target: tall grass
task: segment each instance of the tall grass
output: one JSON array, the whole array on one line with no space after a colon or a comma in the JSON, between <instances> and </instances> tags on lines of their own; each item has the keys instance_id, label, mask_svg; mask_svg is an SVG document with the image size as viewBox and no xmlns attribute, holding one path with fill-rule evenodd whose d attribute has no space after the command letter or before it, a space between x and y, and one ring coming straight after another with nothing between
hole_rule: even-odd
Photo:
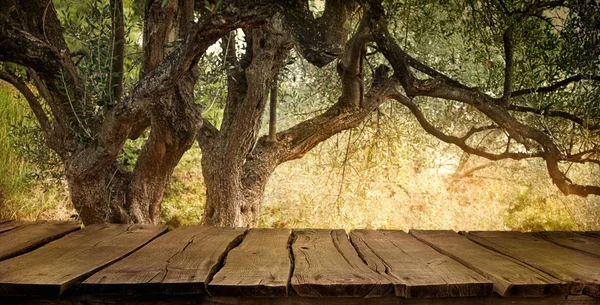
<instances>
[{"instance_id":1,"label":"tall grass","mask_svg":"<svg viewBox=\"0 0 600 305\"><path fill-rule=\"evenodd\" d=\"M22 159L18 155L13 147L14 143L11 139L10 134L11 129L24 119L27 110L19 99L15 98L17 94L4 83L0 83L0 202L2 202L16 193L24 189L26 185L28 168Z\"/></svg>"},{"instance_id":2,"label":"tall grass","mask_svg":"<svg viewBox=\"0 0 600 305\"><path fill-rule=\"evenodd\" d=\"M0 83L0 219L45 220L65 220L75 213L68 197L67 187L61 179L50 179L36 175L39 171L38 165L28 163L22 156L22 147L15 147L24 140L15 138L22 135L14 129L27 124L34 124L31 118L30 110L24 100L15 90L4 83Z\"/></svg>"}]
</instances>

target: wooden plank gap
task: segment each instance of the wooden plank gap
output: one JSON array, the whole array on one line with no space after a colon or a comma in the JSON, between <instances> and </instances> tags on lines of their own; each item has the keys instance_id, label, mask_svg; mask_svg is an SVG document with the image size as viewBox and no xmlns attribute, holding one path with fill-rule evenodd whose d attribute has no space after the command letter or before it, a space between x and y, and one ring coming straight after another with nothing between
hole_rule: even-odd
<instances>
[{"instance_id":1,"label":"wooden plank gap","mask_svg":"<svg viewBox=\"0 0 600 305\"><path fill-rule=\"evenodd\" d=\"M224 261L224 265L207 286L208 293L213 296L272 297L284 297L288 295L288 281L290 270L290 262L288 246L291 231L287 229L255 228L250 230L239 246L231 249Z\"/></svg>"},{"instance_id":2,"label":"wooden plank gap","mask_svg":"<svg viewBox=\"0 0 600 305\"><path fill-rule=\"evenodd\" d=\"M89 293L114 294L130 294L137 295L162 293L167 294L206 294L206 285L220 269L228 252L242 241L247 229L243 228L225 228L201 226L181 226L156 239L129 257L93 275L82 284L82 291Z\"/></svg>"},{"instance_id":3,"label":"wooden plank gap","mask_svg":"<svg viewBox=\"0 0 600 305\"><path fill-rule=\"evenodd\" d=\"M522 264L534 269L544 274L557 279L561 280L563 279L558 278L554 275L545 271L545 270L540 269L526 261L520 259L514 256L502 252L477 238L471 235L469 231L460 231L457 233L465 237L476 244L489 250L508 257L517 261ZM576 295L582 293L570 293Z\"/></svg>"},{"instance_id":4,"label":"wooden plank gap","mask_svg":"<svg viewBox=\"0 0 600 305\"><path fill-rule=\"evenodd\" d=\"M5 220L7 221L0 222L0 233L3 233L14 229L18 227L21 223L16 221L9 220Z\"/></svg>"},{"instance_id":5,"label":"wooden plank gap","mask_svg":"<svg viewBox=\"0 0 600 305\"><path fill-rule=\"evenodd\" d=\"M492 293L492 282L481 275L404 232L395 230L355 230L349 235L359 252L362 251L366 262L369 267L387 278L394 284L396 295L411 298L428 298L474 296L484 296Z\"/></svg>"},{"instance_id":6,"label":"wooden plank gap","mask_svg":"<svg viewBox=\"0 0 600 305\"><path fill-rule=\"evenodd\" d=\"M244 232L237 237L232 240L218 258L216 264L212 266L209 271L205 282L204 283L205 289L208 295L211 295L208 289L208 285L213 281L214 277L223 267L225 263L227 257L232 250L240 245L246 237L249 231L248 229L245 229Z\"/></svg>"},{"instance_id":7,"label":"wooden plank gap","mask_svg":"<svg viewBox=\"0 0 600 305\"><path fill-rule=\"evenodd\" d=\"M584 252L569 249L535 236L531 233L526 233L510 231L473 231L466 235L472 241L517 260L561 280L570 283L569 292L574 295L583 293L595 297L600 297L600 258Z\"/></svg>"},{"instance_id":8,"label":"wooden plank gap","mask_svg":"<svg viewBox=\"0 0 600 305\"><path fill-rule=\"evenodd\" d=\"M364 263L374 271L385 276L389 278L391 276L390 271L391 267L387 263L384 258L380 256L380 254L371 247L371 245L365 242L360 243L364 246L362 250L358 243L358 238L356 234L357 230L353 230L350 235L350 241L358 255ZM394 292L396 296L402 297L406 297L406 284L392 281L392 283L394 286ZM368 260L367 257L369 254L377 257L378 261L372 260ZM369 253L365 252L369 250Z\"/></svg>"},{"instance_id":9,"label":"wooden plank gap","mask_svg":"<svg viewBox=\"0 0 600 305\"><path fill-rule=\"evenodd\" d=\"M137 225L121 225L100 224L89 226L50 243L34 251L0 262L0 295L55 296L59 296L67 290L101 269L124 256L134 252L156 236L167 230L165 226Z\"/></svg>"},{"instance_id":10,"label":"wooden plank gap","mask_svg":"<svg viewBox=\"0 0 600 305\"><path fill-rule=\"evenodd\" d=\"M292 287L299 296L314 297L342 296L365 297L372 297L386 295L393 292L393 286L389 280L372 270L359 258L358 254L351 244L344 230L312 229L295 229L294 233L296 238L292 246L294 258L294 268L291 283Z\"/></svg>"},{"instance_id":11,"label":"wooden plank gap","mask_svg":"<svg viewBox=\"0 0 600 305\"><path fill-rule=\"evenodd\" d=\"M460 231L459 234L460 234L474 243L489 250L499 254L510 258L526 266L546 275L564 282L568 283L568 293L571 295L582 295L585 285L577 282L573 282L572 279L564 279L537 267L526 261L508 253L506 253L495 248L488 243L484 242L482 238L472 235L471 232L465 231ZM484 231L471 231L475 233Z\"/></svg>"},{"instance_id":12,"label":"wooden plank gap","mask_svg":"<svg viewBox=\"0 0 600 305\"><path fill-rule=\"evenodd\" d=\"M477 272L493 282L493 290L501 296L520 297L536 297L563 296L568 295L568 287L566 282L549 275L520 261L484 247L453 231L445 230L430 231L420 230L411 230L410 234L422 242L430 246L439 252L456 260L468 268Z\"/></svg>"},{"instance_id":13,"label":"wooden plank gap","mask_svg":"<svg viewBox=\"0 0 600 305\"><path fill-rule=\"evenodd\" d=\"M290 261L290 269L287 281L287 286L288 296L297 295L296 291L292 288L292 278L294 273L295 267L295 258L293 249L293 245L296 239L296 236L293 230L292 230L289 237L287 245L287 248Z\"/></svg>"},{"instance_id":14,"label":"wooden plank gap","mask_svg":"<svg viewBox=\"0 0 600 305\"><path fill-rule=\"evenodd\" d=\"M7 231L0 234L0 261L14 257L34 250L52 241L59 239L72 232L79 230L81 227L78 223L70 221L62 221L58 222L52 221L36 222L38 223L28 222L15 222L8 223L9 225L16 224L16 226Z\"/></svg>"},{"instance_id":15,"label":"wooden plank gap","mask_svg":"<svg viewBox=\"0 0 600 305\"><path fill-rule=\"evenodd\" d=\"M592 255L600 258L600 239L585 235L580 232L554 231L548 231L544 232L539 232L532 234L535 236L543 239L562 247Z\"/></svg>"}]
</instances>

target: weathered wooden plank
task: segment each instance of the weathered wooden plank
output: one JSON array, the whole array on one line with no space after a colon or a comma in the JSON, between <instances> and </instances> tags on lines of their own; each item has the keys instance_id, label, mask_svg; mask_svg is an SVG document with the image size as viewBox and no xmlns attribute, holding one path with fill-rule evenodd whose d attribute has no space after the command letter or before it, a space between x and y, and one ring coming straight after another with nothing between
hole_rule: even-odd
<instances>
[{"instance_id":1,"label":"weathered wooden plank","mask_svg":"<svg viewBox=\"0 0 600 305\"><path fill-rule=\"evenodd\" d=\"M433 231L411 230L410 234L429 245L438 251L458 261L469 268L479 273L493 282L495 292L503 296L542 297L564 295L568 294L566 283L550 276L521 262L485 248L470 241L465 237L451 231Z\"/></svg>"},{"instance_id":2,"label":"weathered wooden plank","mask_svg":"<svg viewBox=\"0 0 600 305\"><path fill-rule=\"evenodd\" d=\"M600 231L587 231L582 234L593 237L598 238L600 239Z\"/></svg>"},{"instance_id":3,"label":"weathered wooden plank","mask_svg":"<svg viewBox=\"0 0 600 305\"><path fill-rule=\"evenodd\" d=\"M5 221L0 221L0 233L8 231L14 229L18 227L20 223L16 221L8 220L3 220Z\"/></svg>"},{"instance_id":4,"label":"weathered wooden plank","mask_svg":"<svg viewBox=\"0 0 600 305\"><path fill-rule=\"evenodd\" d=\"M294 240L292 247L292 252L294 260L294 267L291 284L298 295L311 297L332 296L346 296L350 297L375 296L390 294L393 288L391 282L365 265L350 243L344 230L306 230L293 230Z\"/></svg>"},{"instance_id":5,"label":"weathered wooden plank","mask_svg":"<svg viewBox=\"0 0 600 305\"><path fill-rule=\"evenodd\" d=\"M142 225L114 225L102 224L100 225L93 225L79 231L69 234L34 251L0 262L0 296L11 295L59 295L97 270L131 253L158 235L166 231L166 227L162 226Z\"/></svg>"},{"instance_id":6,"label":"weathered wooden plank","mask_svg":"<svg viewBox=\"0 0 600 305\"><path fill-rule=\"evenodd\" d=\"M177 293L206 293L205 284L209 282L220 266L229 250L240 243L245 233L245 229L235 228L223 228L192 226L184 226L176 229L158 238L146 246L126 258L95 274L81 284L81 290L87 292L136 294Z\"/></svg>"},{"instance_id":7,"label":"weathered wooden plank","mask_svg":"<svg viewBox=\"0 0 600 305\"><path fill-rule=\"evenodd\" d=\"M119 295L79 295L65 296L58 298L2 298L2 305L113 305L117 304L138 305L153 305L157 304L166 305L249 305L598 305L600 300L584 295L571 295L567 297L534 298L512 297L501 297L495 294L487 297L426 298L411 298L407 299L394 296L386 296L374 298L327 297L321 298L295 297L218 297L190 295L145 295L141 296Z\"/></svg>"},{"instance_id":8,"label":"weathered wooden plank","mask_svg":"<svg viewBox=\"0 0 600 305\"><path fill-rule=\"evenodd\" d=\"M264 296L275 297L288 295L288 283L292 266L289 249L290 235L290 229L251 229L241 244L229 252L222 268L208 285L207 289L211 295L232 296Z\"/></svg>"},{"instance_id":9,"label":"weathered wooden plank","mask_svg":"<svg viewBox=\"0 0 600 305\"><path fill-rule=\"evenodd\" d=\"M0 235L0 261L29 251L76 230L80 229L80 225L75 222L50 222L32 223L10 222L7 225L17 225L1 234Z\"/></svg>"},{"instance_id":10,"label":"weathered wooden plank","mask_svg":"<svg viewBox=\"0 0 600 305\"><path fill-rule=\"evenodd\" d=\"M580 251L584 252L600 257L600 239L595 237L586 235L581 232L560 232L556 231L554 232L540 232L533 234L536 236L541 237L552 242L561 246Z\"/></svg>"},{"instance_id":11,"label":"weathered wooden plank","mask_svg":"<svg viewBox=\"0 0 600 305\"><path fill-rule=\"evenodd\" d=\"M521 261L530 265L570 284L570 294L579 294L584 293L596 297L600 297L600 258L584 253L566 248L555 244L535 236L531 233L511 232L482 232L471 232L466 235L468 238L484 246Z\"/></svg>"},{"instance_id":12,"label":"weathered wooden plank","mask_svg":"<svg viewBox=\"0 0 600 305\"><path fill-rule=\"evenodd\" d=\"M350 234L350 238L355 247L367 265L390 280L394 284L396 295L409 297L428 297L426 298L469 296L484 296L492 293L493 285L489 280L452 259L440 253L406 233L401 231L391 231L355 230Z\"/></svg>"}]
</instances>

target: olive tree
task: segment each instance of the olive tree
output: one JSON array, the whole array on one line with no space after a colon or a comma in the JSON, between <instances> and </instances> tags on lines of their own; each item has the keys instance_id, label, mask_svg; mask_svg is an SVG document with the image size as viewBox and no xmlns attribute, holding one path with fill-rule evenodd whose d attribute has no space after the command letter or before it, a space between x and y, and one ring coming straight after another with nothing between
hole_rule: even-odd
<instances>
[{"instance_id":1,"label":"olive tree","mask_svg":"<svg viewBox=\"0 0 600 305\"><path fill-rule=\"evenodd\" d=\"M110 0L111 51L106 80L110 102L99 106L73 52L69 48L52 1L4 0L0 6L0 61L18 64L27 72L19 74L3 68L0 77L23 93L35 115L49 147L58 154L63 163L73 202L84 223L113 222L155 223L159 220L160 205L166 183L183 154L197 141L202 151L201 165L208 194L202 224L222 226L256 226L266 182L278 165L301 157L322 142L340 132L358 126L383 103L392 102L405 106L429 134L475 155L494 160L507 159L544 158L551 179L563 193L583 196L600 194L600 186L577 183L569 179L563 163L598 164L598 91L596 87L598 63L597 45L598 5L592 2L542 1L487 2L381 1L326 0L318 15L310 7L308 0L253 1L146 0L144 4L142 57L139 78L128 91L123 85L125 51L123 1ZM338 100L322 112L287 129L277 130L277 78L292 51L318 68L335 64ZM499 75L490 72L485 87L465 83L462 68L445 71L438 58L447 54L426 57L427 46L421 46L417 57L407 45L410 21L434 25L438 33L457 32L477 46L497 51L502 63ZM220 45L227 76L227 92L220 124L213 124L203 116L194 94L203 55L214 44ZM462 104L485 119L468 121L465 134L455 135L430 121L419 105L421 99L434 105L445 101ZM149 134L132 171L123 166L118 157L128 139L136 139L149 130ZM482 147L473 144L473 138L492 132L505 143L500 147ZM258 136L268 104L270 109L269 134ZM433 9L446 14L447 27L429 13ZM530 46L545 44L556 49L532 53ZM545 60L563 58L563 62L532 65ZM559 25L548 13L561 12ZM400 43L402 31L398 25L406 26L404 44Z\"/></svg>"}]
</instances>

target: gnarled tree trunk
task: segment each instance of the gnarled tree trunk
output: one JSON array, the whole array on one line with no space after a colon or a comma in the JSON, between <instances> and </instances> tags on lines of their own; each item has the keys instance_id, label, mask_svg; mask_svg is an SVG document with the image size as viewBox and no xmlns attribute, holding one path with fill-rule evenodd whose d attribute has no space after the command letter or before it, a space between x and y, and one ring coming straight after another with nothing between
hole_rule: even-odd
<instances>
[{"instance_id":1,"label":"gnarled tree trunk","mask_svg":"<svg viewBox=\"0 0 600 305\"><path fill-rule=\"evenodd\" d=\"M194 100L194 86L197 80L197 63L200 56L222 36L239 27L247 27L263 21L274 13L275 9L259 3L246 5L240 2L223 3L219 12L204 12L198 20L194 20L194 0L166 1L146 0L144 31L144 50L140 79L126 97L121 100L123 61L123 12L121 0L110 0L112 28L115 44L112 54L116 57L108 69L113 72L107 78L114 103L105 107L102 116L89 116L96 105L87 93L85 81L70 55L68 47L61 32L61 27L51 1L9 0L0 4L0 62L7 61L23 65L37 88L39 98L28 87L26 81L17 75L0 69L0 78L12 84L24 94L39 122L48 145L57 152L63 162L72 200L84 224L110 222L133 223L158 223L164 189L171 174L183 155L193 144L202 125L201 110ZM126 140L138 138L149 127L150 133L132 171L128 171L117 158ZM168 45L176 40L180 41L174 46Z\"/></svg>"}]
</instances>

